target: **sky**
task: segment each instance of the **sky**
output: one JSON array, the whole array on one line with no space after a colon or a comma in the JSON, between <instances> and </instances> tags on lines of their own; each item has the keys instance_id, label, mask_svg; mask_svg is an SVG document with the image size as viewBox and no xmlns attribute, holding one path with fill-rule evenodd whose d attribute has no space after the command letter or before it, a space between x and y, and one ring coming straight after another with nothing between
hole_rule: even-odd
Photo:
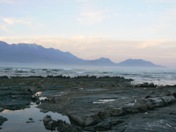
<instances>
[{"instance_id":1,"label":"sky","mask_svg":"<svg viewBox=\"0 0 176 132\"><path fill-rule=\"evenodd\" d=\"M96 59L102 57L106 57L115 62L119 62L129 58L140 58L151 61L157 64L172 67L176 67L176 0L0 0L0 40L10 43L35 43L48 48L50 47L62 50L63 51L68 51L81 58L86 59Z\"/></svg>"}]
</instances>

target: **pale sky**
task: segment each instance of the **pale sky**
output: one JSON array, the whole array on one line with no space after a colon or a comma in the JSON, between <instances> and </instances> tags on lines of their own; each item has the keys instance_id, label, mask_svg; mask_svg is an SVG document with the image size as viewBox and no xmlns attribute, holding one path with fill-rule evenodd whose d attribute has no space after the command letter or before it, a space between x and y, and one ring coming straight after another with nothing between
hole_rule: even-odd
<instances>
[{"instance_id":1,"label":"pale sky","mask_svg":"<svg viewBox=\"0 0 176 132\"><path fill-rule=\"evenodd\" d=\"M148 60L161 65L176 67L176 0L0 0L0 40L10 43L36 43L44 46L45 47L52 47L64 51L68 51L81 58L86 59L96 59L100 57L106 57L111 59L112 61L117 62L130 58L140 58Z\"/></svg>"}]
</instances>

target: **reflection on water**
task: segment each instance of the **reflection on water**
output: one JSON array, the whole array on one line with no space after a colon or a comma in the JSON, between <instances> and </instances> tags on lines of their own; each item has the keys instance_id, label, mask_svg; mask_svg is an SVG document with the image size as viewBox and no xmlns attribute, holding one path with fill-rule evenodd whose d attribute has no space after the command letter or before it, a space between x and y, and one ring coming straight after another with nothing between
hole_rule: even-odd
<instances>
[{"instance_id":1,"label":"reflection on water","mask_svg":"<svg viewBox=\"0 0 176 132\"><path fill-rule=\"evenodd\" d=\"M9 120L5 122L4 123L2 126L2 131L5 132L46 132L49 130L46 130L43 124L43 118L47 115L51 115L51 117L55 120L56 120L60 119L65 121L70 124L69 118L66 116L62 115L58 113L49 112L45 113L40 112L40 109L36 108L37 105L32 104L30 108L27 108L23 110L18 110L14 111L8 110L4 110L1 114L1 116L5 117ZM30 124L29 121L29 120L32 120Z\"/></svg>"}]
</instances>

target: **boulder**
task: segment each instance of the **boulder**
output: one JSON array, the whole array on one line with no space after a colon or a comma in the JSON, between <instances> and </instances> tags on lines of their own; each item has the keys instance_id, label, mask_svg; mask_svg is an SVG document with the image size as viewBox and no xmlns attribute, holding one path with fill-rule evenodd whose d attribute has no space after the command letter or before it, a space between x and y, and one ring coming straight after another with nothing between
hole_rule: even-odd
<instances>
[{"instance_id":1,"label":"boulder","mask_svg":"<svg viewBox=\"0 0 176 132\"><path fill-rule=\"evenodd\" d=\"M73 129L72 126L64 121L60 120L58 120L57 123L57 130L60 132L72 132Z\"/></svg>"},{"instance_id":2,"label":"boulder","mask_svg":"<svg viewBox=\"0 0 176 132\"><path fill-rule=\"evenodd\" d=\"M85 127L88 126L94 125L100 122L102 120L100 119L98 114L93 114L81 115L83 116L79 115L70 114L69 116L70 120L79 126Z\"/></svg>"},{"instance_id":3,"label":"boulder","mask_svg":"<svg viewBox=\"0 0 176 132\"><path fill-rule=\"evenodd\" d=\"M150 106L153 107L161 107L165 105L162 98L160 97L156 97L152 98L149 98L146 100L150 102Z\"/></svg>"},{"instance_id":4,"label":"boulder","mask_svg":"<svg viewBox=\"0 0 176 132\"><path fill-rule=\"evenodd\" d=\"M105 119L111 116L110 112L108 111L110 110L103 110L98 112L98 117L101 119Z\"/></svg>"},{"instance_id":5,"label":"boulder","mask_svg":"<svg viewBox=\"0 0 176 132\"><path fill-rule=\"evenodd\" d=\"M44 125L47 130L53 130L51 131L55 130L55 125L56 123L53 119L52 121L52 117L50 115L46 115L43 119L43 123Z\"/></svg>"},{"instance_id":6,"label":"boulder","mask_svg":"<svg viewBox=\"0 0 176 132\"><path fill-rule=\"evenodd\" d=\"M124 112L122 108L112 108L109 110L109 114L110 112L111 117L118 116L122 115Z\"/></svg>"},{"instance_id":7,"label":"boulder","mask_svg":"<svg viewBox=\"0 0 176 132\"><path fill-rule=\"evenodd\" d=\"M167 105L176 101L175 97L173 96L164 96L160 98L163 100L163 101L165 105Z\"/></svg>"},{"instance_id":8,"label":"boulder","mask_svg":"<svg viewBox=\"0 0 176 132\"><path fill-rule=\"evenodd\" d=\"M59 132L72 132L72 126L64 121L60 120L55 121L55 119L54 121L50 115L46 115L43 119L43 123L46 129L49 130L53 131L57 129Z\"/></svg>"}]
</instances>

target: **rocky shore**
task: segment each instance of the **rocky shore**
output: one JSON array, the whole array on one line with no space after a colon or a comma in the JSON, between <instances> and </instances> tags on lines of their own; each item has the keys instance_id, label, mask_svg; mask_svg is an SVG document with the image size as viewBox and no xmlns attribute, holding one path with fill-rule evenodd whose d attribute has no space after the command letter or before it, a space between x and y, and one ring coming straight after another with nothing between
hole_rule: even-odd
<instances>
[{"instance_id":1,"label":"rocky shore","mask_svg":"<svg viewBox=\"0 0 176 132\"><path fill-rule=\"evenodd\" d=\"M176 131L176 85L170 86L169 85L163 86L158 86L152 83L146 83L134 85L131 83L133 79L126 79L122 77L112 77L80 76L72 78L61 76L51 76L43 77L39 76L21 77L15 77L9 78L5 76L0 78L0 113L5 109L16 110L23 109L29 106L32 101L38 104L40 109L44 111L52 111L64 114L68 116L70 120L70 124L60 120L53 120L50 115L43 117L43 123L45 128L49 130L56 130L62 132L87 132L92 131L127 132L150 131L163 132L167 131L174 132ZM4 117L0 117L0 126L4 121L8 121ZM47 97L43 100L39 100L40 97Z\"/></svg>"}]
</instances>

